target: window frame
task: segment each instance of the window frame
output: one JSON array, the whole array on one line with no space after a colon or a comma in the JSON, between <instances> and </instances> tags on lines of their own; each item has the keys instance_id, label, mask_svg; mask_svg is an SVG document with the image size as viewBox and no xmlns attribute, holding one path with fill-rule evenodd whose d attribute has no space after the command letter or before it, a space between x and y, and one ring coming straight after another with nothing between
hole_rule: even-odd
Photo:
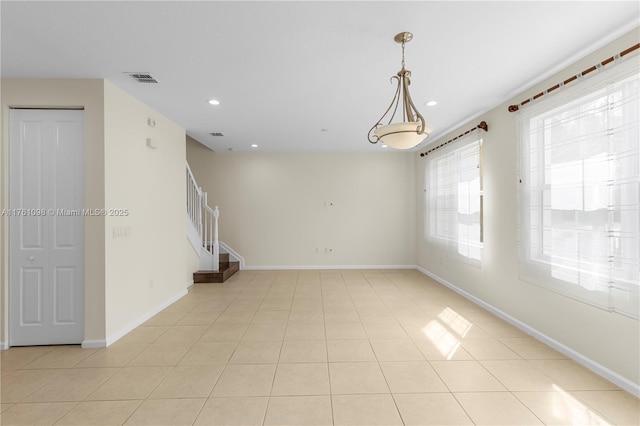
<instances>
[{"instance_id":1,"label":"window frame","mask_svg":"<svg viewBox=\"0 0 640 426\"><path fill-rule=\"evenodd\" d=\"M611 99L615 99L618 91L625 93L624 83L634 86L630 89L632 102L638 98L639 62L636 56L576 83L575 87L565 88L559 93L524 108L518 114L518 149L520 186L518 192L519 228L519 267L521 279L552 291L600 308L637 319L640 315L640 283L633 280L633 266L630 270L631 282L620 280L616 272L609 271L607 284L602 282L605 276L600 273L604 268L602 261L594 263L592 270L580 268L591 259L587 256L570 258L565 263L553 261L553 255L545 252L545 214L552 215L554 210L551 199L545 200L545 192L551 194L554 182L549 182L546 176L553 167L552 163L546 164L545 154L553 149L554 141L548 141L545 134L538 142L539 146L532 148L531 140L536 138L532 129L534 121L543 122L569 116L569 112L606 98L605 114L613 114L617 107L612 106ZM588 179L585 169L590 158L580 154L579 158L582 177L578 184L581 192L582 211L586 215L592 213L585 205L587 191L593 183L603 185L608 181ZM632 117L625 117L625 108L619 107L627 121L618 126L607 121L606 135L626 135L628 125L637 130L638 122ZM606 221L587 221L608 230L607 238L615 237L612 233L616 223L612 215L619 211L609 198ZM555 268L569 270L571 262L575 262L578 281L573 283L550 273ZM617 160L617 151L610 144L602 163L611 168L611 162ZM606 192L610 197L619 191L617 175L610 175L611 183ZM597 246L613 260L615 242ZM640 246L630 249L632 261L638 262L640 274ZM566 118L566 122L579 123L580 115L574 113L573 117ZM634 154L636 168L640 168L640 149ZM573 234L580 248L580 229L576 228ZM534 128L540 133L544 133L549 127L543 124ZM631 139L626 142L630 147L634 145L634 133L630 131ZM638 176L631 176L632 184L640 185L636 180ZM568 232L568 228L559 227L560 232ZM537 229L537 236L532 231L532 223ZM620 252L623 260L627 252ZM635 103L628 108L638 108ZM571 141L581 141L577 136ZM598 233L600 228L594 228L594 233ZM578 148L583 152L583 145ZM640 231L637 227L632 232ZM620 244L627 242L621 239ZM556 145L562 144L555 140ZM640 212L637 218L640 222Z\"/></svg>"},{"instance_id":2,"label":"window frame","mask_svg":"<svg viewBox=\"0 0 640 426\"><path fill-rule=\"evenodd\" d=\"M475 132L460 139L454 143L429 155L425 169L426 190L425 205L425 238L435 249L448 258L477 267L481 266L484 241L484 213L483 162L484 142L479 132ZM439 196L434 193L438 186L438 182L434 182L433 172L436 177L444 175L433 168L441 161L447 161L447 157L456 156L452 169L458 185L463 182L469 183L473 180L458 181L460 175L466 171L459 163L465 158L460 156L466 150L477 144L477 152L472 155L477 156L478 182L478 190L467 193L477 197L478 208L477 213L478 219L475 223L479 224L479 239L475 241L470 239L460 240L459 227L463 223L459 221L460 214L459 209L460 194L456 187L455 194L448 193L443 197L451 197L455 203L455 213L450 209L442 208L442 203L437 202ZM433 227L444 222L435 218L448 213L452 216L456 216L456 220L449 220L449 223L457 225L454 232L448 233ZM476 248L478 257L468 257L460 251L465 248ZM453 187L455 183L449 183L447 187ZM469 197L470 202L473 197Z\"/></svg>"}]
</instances>

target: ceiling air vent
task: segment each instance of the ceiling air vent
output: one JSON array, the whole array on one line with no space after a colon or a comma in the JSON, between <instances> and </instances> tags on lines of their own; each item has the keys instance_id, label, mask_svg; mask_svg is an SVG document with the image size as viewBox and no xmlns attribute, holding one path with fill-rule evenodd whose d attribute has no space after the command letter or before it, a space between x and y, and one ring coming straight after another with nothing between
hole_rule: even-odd
<instances>
[{"instance_id":1,"label":"ceiling air vent","mask_svg":"<svg viewBox=\"0 0 640 426\"><path fill-rule=\"evenodd\" d=\"M210 133L210 135L216 137L220 137L224 136L223 133L219 132L214 132Z\"/></svg>"},{"instance_id":2,"label":"ceiling air vent","mask_svg":"<svg viewBox=\"0 0 640 426\"><path fill-rule=\"evenodd\" d=\"M152 76L148 73L125 73L127 74L138 82L141 83L158 83L158 81Z\"/></svg>"}]
</instances>

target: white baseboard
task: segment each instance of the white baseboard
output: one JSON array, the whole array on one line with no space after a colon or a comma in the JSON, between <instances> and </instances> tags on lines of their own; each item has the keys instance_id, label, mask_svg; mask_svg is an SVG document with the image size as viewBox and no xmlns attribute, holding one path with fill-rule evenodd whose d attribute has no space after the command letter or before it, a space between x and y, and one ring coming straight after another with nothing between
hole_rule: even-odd
<instances>
[{"instance_id":1,"label":"white baseboard","mask_svg":"<svg viewBox=\"0 0 640 426\"><path fill-rule=\"evenodd\" d=\"M194 280L191 280L187 282L186 288L189 288L194 285Z\"/></svg>"},{"instance_id":2,"label":"white baseboard","mask_svg":"<svg viewBox=\"0 0 640 426\"><path fill-rule=\"evenodd\" d=\"M386 269L416 269L416 265L306 265L302 266L245 266L243 270L341 270L339 269L348 270L356 270L361 269L365 270Z\"/></svg>"},{"instance_id":3,"label":"white baseboard","mask_svg":"<svg viewBox=\"0 0 640 426\"><path fill-rule=\"evenodd\" d=\"M4 350L9 349L9 347L8 342L6 342L0 341L0 350Z\"/></svg>"},{"instance_id":4,"label":"white baseboard","mask_svg":"<svg viewBox=\"0 0 640 426\"><path fill-rule=\"evenodd\" d=\"M86 340L82 342L81 347L84 349L95 348L99 348L106 347L107 345L106 340Z\"/></svg>"},{"instance_id":5,"label":"white baseboard","mask_svg":"<svg viewBox=\"0 0 640 426\"><path fill-rule=\"evenodd\" d=\"M160 305L144 314L121 329L107 337L105 344L105 346L109 346L121 338L164 309L184 296L188 293L187 289L184 289Z\"/></svg>"},{"instance_id":6,"label":"white baseboard","mask_svg":"<svg viewBox=\"0 0 640 426\"><path fill-rule=\"evenodd\" d=\"M528 334L546 344L579 363L593 372L599 375L620 387L635 396L640 398L640 384L635 383L569 347L544 334L539 331L480 299L450 283L446 280L428 271L421 267L415 266L419 271L430 277L464 297L494 314Z\"/></svg>"}]
</instances>

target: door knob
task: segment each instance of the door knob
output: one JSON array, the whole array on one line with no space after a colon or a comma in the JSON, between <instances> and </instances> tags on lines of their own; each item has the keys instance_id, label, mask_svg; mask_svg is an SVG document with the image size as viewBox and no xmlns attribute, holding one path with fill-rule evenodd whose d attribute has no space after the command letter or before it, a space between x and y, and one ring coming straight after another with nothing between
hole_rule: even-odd
<instances>
[{"instance_id":1,"label":"door knob","mask_svg":"<svg viewBox=\"0 0 640 426\"><path fill-rule=\"evenodd\" d=\"M30 259L28 260L32 262L36 259L35 258L34 256L31 256L27 259Z\"/></svg>"}]
</instances>

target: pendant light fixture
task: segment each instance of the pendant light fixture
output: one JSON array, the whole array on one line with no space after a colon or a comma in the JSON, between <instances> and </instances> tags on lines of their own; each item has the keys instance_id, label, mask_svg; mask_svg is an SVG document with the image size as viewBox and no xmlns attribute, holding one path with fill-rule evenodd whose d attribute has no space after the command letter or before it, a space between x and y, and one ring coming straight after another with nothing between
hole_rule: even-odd
<instances>
[{"instance_id":1,"label":"pendant light fixture","mask_svg":"<svg viewBox=\"0 0 640 426\"><path fill-rule=\"evenodd\" d=\"M395 35L394 40L402 46L402 69L390 79L397 81L396 91L391 103L385 112L375 125L371 128L368 134L369 143L375 144L379 141L395 149L411 149L427 139L432 129L430 125L426 124L424 118L417 110L410 95L409 90L411 72L405 69L404 51L406 43L412 40L413 34L409 32L403 32ZM393 122L397 113L399 121Z\"/></svg>"}]
</instances>

